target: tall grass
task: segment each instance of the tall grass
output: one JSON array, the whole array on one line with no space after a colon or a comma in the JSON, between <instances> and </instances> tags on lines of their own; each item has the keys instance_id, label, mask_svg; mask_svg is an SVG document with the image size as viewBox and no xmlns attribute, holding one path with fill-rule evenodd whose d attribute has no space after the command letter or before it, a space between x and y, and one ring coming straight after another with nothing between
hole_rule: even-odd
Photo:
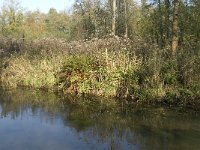
<instances>
[{"instance_id":1,"label":"tall grass","mask_svg":"<svg viewBox=\"0 0 200 150\"><path fill-rule=\"evenodd\" d=\"M2 69L1 80L4 86L15 88L18 86L26 86L38 88L45 88L52 89L57 81L56 77L55 75L60 71L62 64L62 58L59 56L55 56L50 58L46 57L42 57L36 56L32 58L29 57L31 56L24 55L20 55L16 54L18 55L13 55L6 59L6 63L8 63L8 66Z\"/></svg>"}]
</instances>

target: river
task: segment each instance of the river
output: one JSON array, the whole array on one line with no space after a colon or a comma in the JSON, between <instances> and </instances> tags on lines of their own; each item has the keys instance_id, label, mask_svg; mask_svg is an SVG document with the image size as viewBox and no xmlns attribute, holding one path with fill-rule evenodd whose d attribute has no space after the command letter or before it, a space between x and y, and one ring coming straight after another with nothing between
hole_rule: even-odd
<instances>
[{"instance_id":1,"label":"river","mask_svg":"<svg viewBox=\"0 0 200 150\"><path fill-rule=\"evenodd\" d=\"M94 106L91 102L84 99L79 105L71 103L66 98L48 92L33 90L18 89L16 90L0 90L0 150L94 150L132 150L138 150L200 150L200 117L199 113L188 110L184 110L152 106L137 106L127 109L117 108L115 105L107 106L108 104Z\"/></svg>"}]
</instances>

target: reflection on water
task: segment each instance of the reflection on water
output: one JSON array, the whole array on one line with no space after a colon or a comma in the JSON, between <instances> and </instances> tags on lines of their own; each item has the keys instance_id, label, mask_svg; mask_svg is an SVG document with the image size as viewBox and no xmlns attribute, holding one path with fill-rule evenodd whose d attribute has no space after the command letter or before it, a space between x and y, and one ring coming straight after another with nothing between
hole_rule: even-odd
<instances>
[{"instance_id":1,"label":"reflection on water","mask_svg":"<svg viewBox=\"0 0 200 150\"><path fill-rule=\"evenodd\" d=\"M129 113L121 113L115 109L107 111L103 111L100 109L83 106L78 106L70 103L65 99L63 99L53 94L39 91L20 90L6 91L0 90L0 150L72 150L87 150L91 149L108 150L128 149L155 150L159 149L168 150L200 149L200 115L192 113L181 113L178 111L161 108L153 108L149 107L143 108L133 108Z\"/></svg>"}]
</instances>

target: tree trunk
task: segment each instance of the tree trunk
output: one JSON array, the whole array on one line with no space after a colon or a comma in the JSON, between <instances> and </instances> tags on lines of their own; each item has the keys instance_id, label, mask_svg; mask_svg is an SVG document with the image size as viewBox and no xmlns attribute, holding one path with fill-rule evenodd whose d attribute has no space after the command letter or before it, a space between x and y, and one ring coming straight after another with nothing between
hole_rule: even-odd
<instances>
[{"instance_id":1,"label":"tree trunk","mask_svg":"<svg viewBox=\"0 0 200 150\"><path fill-rule=\"evenodd\" d=\"M127 2L128 1L124 0L124 6L125 20L125 32L124 37L127 38L128 38L128 17L127 6Z\"/></svg>"},{"instance_id":2,"label":"tree trunk","mask_svg":"<svg viewBox=\"0 0 200 150\"><path fill-rule=\"evenodd\" d=\"M160 48L163 48L164 41L163 38L163 22L162 17L163 13L162 15L161 4L161 0L158 0L158 4L159 14L159 40L158 38Z\"/></svg>"},{"instance_id":3,"label":"tree trunk","mask_svg":"<svg viewBox=\"0 0 200 150\"><path fill-rule=\"evenodd\" d=\"M174 0L173 3L173 15L172 30L172 46L171 44L172 48L172 56L175 57L177 52L178 44L178 12L179 4L179 0Z\"/></svg>"},{"instance_id":4,"label":"tree trunk","mask_svg":"<svg viewBox=\"0 0 200 150\"><path fill-rule=\"evenodd\" d=\"M116 5L116 0L113 0L113 11L112 24L112 34L115 35L116 33L116 8L117 10Z\"/></svg>"},{"instance_id":5,"label":"tree trunk","mask_svg":"<svg viewBox=\"0 0 200 150\"><path fill-rule=\"evenodd\" d=\"M165 30L166 35L166 39L164 40L167 40L167 44L170 38L170 29L169 31L170 23L170 0L165 0L165 24L166 28L165 26L166 32Z\"/></svg>"}]
</instances>

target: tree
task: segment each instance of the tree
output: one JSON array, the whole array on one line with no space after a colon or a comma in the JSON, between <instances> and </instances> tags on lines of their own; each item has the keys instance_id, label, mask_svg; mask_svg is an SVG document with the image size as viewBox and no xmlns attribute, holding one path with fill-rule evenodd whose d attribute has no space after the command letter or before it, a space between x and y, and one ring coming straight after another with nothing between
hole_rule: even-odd
<instances>
[{"instance_id":1,"label":"tree","mask_svg":"<svg viewBox=\"0 0 200 150\"><path fill-rule=\"evenodd\" d=\"M117 9L116 4L116 0L113 0L113 8L112 6L113 10L112 23L112 34L115 35L116 33L116 13Z\"/></svg>"},{"instance_id":2,"label":"tree","mask_svg":"<svg viewBox=\"0 0 200 150\"><path fill-rule=\"evenodd\" d=\"M127 38L128 38L128 17L127 4L127 0L124 0L124 7L125 21L125 32L124 37Z\"/></svg>"},{"instance_id":3,"label":"tree","mask_svg":"<svg viewBox=\"0 0 200 150\"><path fill-rule=\"evenodd\" d=\"M54 8L50 8L45 20L46 29L49 35L57 37L66 38L70 37L69 36L69 17L67 13L63 12L58 13L56 9Z\"/></svg>"},{"instance_id":4,"label":"tree","mask_svg":"<svg viewBox=\"0 0 200 150\"><path fill-rule=\"evenodd\" d=\"M1 31L4 36L21 37L23 36L21 35L18 34L21 33L23 29L22 30L23 18L23 11L21 7L19 2L17 1L11 0L7 0L9 1L4 1L3 5L1 9L0 17Z\"/></svg>"},{"instance_id":5,"label":"tree","mask_svg":"<svg viewBox=\"0 0 200 150\"><path fill-rule=\"evenodd\" d=\"M164 9L165 18L163 19L165 19L164 23L165 35L165 42L167 42L167 45L170 37L170 0L164 0L164 6L165 4Z\"/></svg>"},{"instance_id":6,"label":"tree","mask_svg":"<svg viewBox=\"0 0 200 150\"><path fill-rule=\"evenodd\" d=\"M171 44L172 50L172 56L175 57L177 52L178 44L178 12L179 4L179 0L174 0L173 3L173 15L172 30L172 46Z\"/></svg>"},{"instance_id":7,"label":"tree","mask_svg":"<svg viewBox=\"0 0 200 150\"><path fill-rule=\"evenodd\" d=\"M23 28L26 40L27 39L33 39L37 38L44 37L44 36L46 32L46 27L45 20L47 16L39 11L38 9L37 11L31 12L33 11L29 11L24 14L24 19Z\"/></svg>"}]
</instances>

